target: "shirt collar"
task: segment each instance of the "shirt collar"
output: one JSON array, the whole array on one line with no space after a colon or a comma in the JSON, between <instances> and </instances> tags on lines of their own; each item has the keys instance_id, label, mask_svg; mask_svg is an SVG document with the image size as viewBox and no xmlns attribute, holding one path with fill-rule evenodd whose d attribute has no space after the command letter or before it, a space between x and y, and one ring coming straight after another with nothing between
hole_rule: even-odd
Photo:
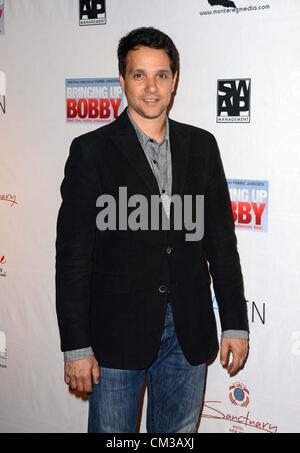
<instances>
[{"instance_id":1,"label":"shirt collar","mask_svg":"<svg viewBox=\"0 0 300 453\"><path fill-rule=\"evenodd\" d=\"M139 140L143 147L147 145L149 141L157 143L157 142L142 131L130 115L127 108L127 114L135 130ZM169 121L167 116L166 115L165 135L165 136L160 145L165 141L169 142Z\"/></svg>"}]
</instances>

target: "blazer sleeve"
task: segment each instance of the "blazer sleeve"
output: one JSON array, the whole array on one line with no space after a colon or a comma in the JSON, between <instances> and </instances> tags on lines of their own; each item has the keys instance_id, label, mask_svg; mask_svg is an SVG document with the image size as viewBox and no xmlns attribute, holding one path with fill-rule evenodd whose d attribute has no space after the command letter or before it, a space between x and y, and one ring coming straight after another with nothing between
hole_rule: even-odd
<instances>
[{"instance_id":1,"label":"blazer sleeve","mask_svg":"<svg viewBox=\"0 0 300 453\"><path fill-rule=\"evenodd\" d=\"M244 295L244 288L243 279L237 247L237 242L229 192L221 158L217 143L214 137L210 133L208 146L209 158L207 188L204 199L205 218L204 223L204 245L209 266L210 273L212 277L214 290L218 305L222 331L229 330L244 330L249 331L246 301Z\"/></svg>"},{"instance_id":2,"label":"blazer sleeve","mask_svg":"<svg viewBox=\"0 0 300 453\"><path fill-rule=\"evenodd\" d=\"M61 340L61 351L85 348L91 345L90 340L89 312L91 292L91 281L96 223L96 200L99 193L99 182L96 167L92 160L92 155L88 147L79 137L73 140L65 167L65 174L60 188L62 200L57 219L56 256L56 309Z\"/></svg>"}]
</instances>

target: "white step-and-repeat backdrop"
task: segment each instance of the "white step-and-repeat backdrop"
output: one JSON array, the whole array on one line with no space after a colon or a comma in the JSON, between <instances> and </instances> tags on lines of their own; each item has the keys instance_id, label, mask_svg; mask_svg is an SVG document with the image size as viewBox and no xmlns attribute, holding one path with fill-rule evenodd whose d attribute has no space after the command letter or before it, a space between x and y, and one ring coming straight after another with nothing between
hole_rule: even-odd
<instances>
[{"instance_id":1,"label":"white step-and-repeat backdrop","mask_svg":"<svg viewBox=\"0 0 300 453\"><path fill-rule=\"evenodd\" d=\"M0 432L86 432L88 402L69 392L63 381L63 357L60 351L55 309L55 289L54 284L56 219L61 200L59 189L72 138L110 122L121 112L125 104L118 82L116 50L119 39L133 28L152 25L170 34L181 54L180 82L170 117L207 129L215 134L219 144L230 189L245 283L251 331L251 351L245 370L230 379L217 361L209 369L205 400L199 432L270 432L300 432L300 289L300 216L298 206L300 171L300 4L299 0L188 0L114 0L90 1L68 0L0 0L0 360ZM146 395L141 423L141 432L145 432ZM213 303L218 318L217 301Z\"/></svg>"}]
</instances>

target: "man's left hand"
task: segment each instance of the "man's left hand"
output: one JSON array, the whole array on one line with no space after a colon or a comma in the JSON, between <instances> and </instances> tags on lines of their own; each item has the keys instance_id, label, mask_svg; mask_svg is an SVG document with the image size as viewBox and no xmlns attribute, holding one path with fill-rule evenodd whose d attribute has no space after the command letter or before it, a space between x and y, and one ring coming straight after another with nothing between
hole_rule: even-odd
<instances>
[{"instance_id":1,"label":"man's left hand","mask_svg":"<svg viewBox=\"0 0 300 453\"><path fill-rule=\"evenodd\" d=\"M222 338L221 341L220 357L221 365L226 368L230 376L237 374L239 370L243 367L247 358L249 349L249 339L229 338ZM230 352L232 355L232 359L229 364Z\"/></svg>"}]
</instances>

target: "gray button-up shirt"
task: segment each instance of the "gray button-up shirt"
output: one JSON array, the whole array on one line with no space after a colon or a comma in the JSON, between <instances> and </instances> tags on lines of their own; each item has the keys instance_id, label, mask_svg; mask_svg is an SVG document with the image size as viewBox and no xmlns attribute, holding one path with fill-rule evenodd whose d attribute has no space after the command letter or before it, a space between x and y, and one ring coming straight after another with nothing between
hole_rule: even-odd
<instances>
[{"instance_id":1,"label":"gray button-up shirt","mask_svg":"<svg viewBox=\"0 0 300 453\"><path fill-rule=\"evenodd\" d=\"M134 128L140 143L154 175L157 181L161 196L163 205L167 215L169 218L170 208L170 202L172 191L172 165L170 148L169 129L169 122L166 116L165 136L161 143L157 142L144 133L137 125L129 114L127 109L128 116Z\"/></svg>"}]
</instances>

